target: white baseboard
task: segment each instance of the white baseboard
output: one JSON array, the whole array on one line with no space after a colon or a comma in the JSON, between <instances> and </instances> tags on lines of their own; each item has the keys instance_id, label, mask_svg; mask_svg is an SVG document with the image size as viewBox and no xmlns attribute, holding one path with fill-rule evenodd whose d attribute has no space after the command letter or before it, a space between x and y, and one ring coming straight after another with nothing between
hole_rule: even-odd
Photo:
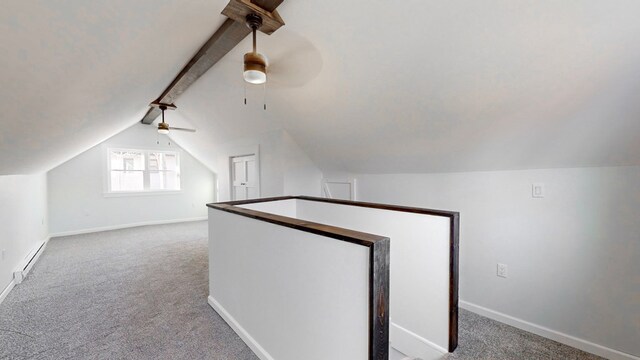
<instances>
[{"instance_id":1,"label":"white baseboard","mask_svg":"<svg viewBox=\"0 0 640 360\"><path fill-rule=\"evenodd\" d=\"M462 300L458 302L460 307L467 310L489 318L515 327L544 337L581 350L612 360L640 360L640 357L629 354L600 345L554 330L517 318Z\"/></svg>"},{"instance_id":2,"label":"white baseboard","mask_svg":"<svg viewBox=\"0 0 640 360\"><path fill-rule=\"evenodd\" d=\"M447 349L440 346L396 324L392 320L390 324L390 343L391 347L412 358L419 358L424 360L437 359L441 358L444 354L448 353Z\"/></svg>"},{"instance_id":3,"label":"white baseboard","mask_svg":"<svg viewBox=\"0 0 640 360\"><path fill-rule=\"evenodd\" d=\"M268 354L266 350L261 347L257 342L217 301L210 295L208 298L208 303L227 323L240 337L255 354L262 360L274 360L274 358Z\"/></svg>"},{"instance_id":4,"label":"white baseboard","mask_svg":"<svg viewBox=\"0 0 640 360\"><path fill-rule=\"evenodd\" d=\"M4 289L0 295L0 304L2 303L12 289L14 288L15 284L14 280L11 280L11 281Z\"/></svg>"},{"instance_id":5,"label":"white baseboard","mask_svg":"<svg viewBox=\"0 0 640 360\"><path fill-rule=\"evenodd\" d=\"M92 228L59 232L50 234L50 237L57 237L75 235L91 233L114 230L143 226L154 225L168 224L186 222L201 221L209 219L207 216L201 217L180 219L166 220L150 221L134 223L114 225L110 226Z\"/></svg>"}]
</instances>

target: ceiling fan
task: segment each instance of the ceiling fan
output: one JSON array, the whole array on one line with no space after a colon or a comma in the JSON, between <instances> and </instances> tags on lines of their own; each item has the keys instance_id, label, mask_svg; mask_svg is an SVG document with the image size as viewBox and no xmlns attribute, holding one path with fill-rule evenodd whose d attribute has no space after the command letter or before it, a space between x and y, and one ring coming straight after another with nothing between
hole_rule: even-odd
<instances>
[{"instance_id":1,"label":"ceiling fan","mask_svg":"<svg viewBox=\"0 0 640 360\"><path fill-rule=\"evenodd\" d=\"M266 34L271 34L285 24L276 8L285 0L230 0L222 12L227 18L184 67L155 102L167 104L172 104L181 94L247 36L252 32L252 28L246 28L248 14L255 14L261 16L262 24L259 30ZM266 77L266 59L254 59L258 56L248 60L248 70L257 70L259 73L251 72L246 75L258 76L257 82ZM160 106L152 106L142 118L141 122L148 125L153 123L160 114ZM265 71L260 71L264 63Z\"/></svg>"},{"instance_id":2,"label":"ceiling fan","mask_svg":"<svg viewBox=\"0 0 640 360\"><path fill-rule=\"evenodd\" d=\"M161 110L162 114L162 119L158 126L157 130L159 134L169 134L169 130L174 130L192 132L196 132L195 129L184 128L174 127L170 127L168 123L166 123L164 115L166 110L175 110L177 107L173 104L169 104L154 102L149 105L155 107L157 107Z\"/></svg>"}]
</instances>

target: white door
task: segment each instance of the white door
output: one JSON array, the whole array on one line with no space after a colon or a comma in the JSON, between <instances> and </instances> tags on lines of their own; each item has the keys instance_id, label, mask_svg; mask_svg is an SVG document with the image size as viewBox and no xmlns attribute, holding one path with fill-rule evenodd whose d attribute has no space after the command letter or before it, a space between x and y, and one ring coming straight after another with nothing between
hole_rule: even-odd
<instances>
[{"instance_id":1,"label":"white door","mask_svg":"<svg viewBox=\"0 0 640 360\"><path fill-rule=\"evenodd\" d=\"M259 197L259 177L255 154L250 155L233 157L231 159L231 170L232 200L245 200Z\"/></svg>"}]
</instances>

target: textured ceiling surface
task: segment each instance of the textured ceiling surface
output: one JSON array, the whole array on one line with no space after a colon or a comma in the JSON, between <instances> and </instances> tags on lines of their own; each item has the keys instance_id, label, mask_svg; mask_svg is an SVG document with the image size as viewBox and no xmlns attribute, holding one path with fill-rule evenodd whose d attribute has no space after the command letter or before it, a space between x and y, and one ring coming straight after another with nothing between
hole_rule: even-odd
<instances>
[{"instance_id":1,"label":"textured ceiling surface","mask_svg":"<svg viewBox=\"0 0 640 360\"><path fill-rule=\"evenodd\" d=\"M196 126L197 134L175 134L179 142L207 154L216 144L284 128L323 170L365 173L438 172L640 164L640 24L636 16L640 11L640 2L634 0L528 1L349 1L327 0L321 1L285 1L278 10L287 24L271 36L259 34L258 49L269 57L269 82L265 93L262 87L246 86L248 105L243 104L245 87L241 78L242 54L251 48L247 38L177 100L178 110L170 114L174 126ZM2 128L0 135L0 173L16 173L47 169L136 122L144 113L147 103L158 96L183 65L220 24L225 1L162 2L143 0L134 2L101 2L71 1L55 6L45 2L12 2L0 15L1 80ZM261 110L265 97L269 110Z\"/></svg>"}]
</instances>

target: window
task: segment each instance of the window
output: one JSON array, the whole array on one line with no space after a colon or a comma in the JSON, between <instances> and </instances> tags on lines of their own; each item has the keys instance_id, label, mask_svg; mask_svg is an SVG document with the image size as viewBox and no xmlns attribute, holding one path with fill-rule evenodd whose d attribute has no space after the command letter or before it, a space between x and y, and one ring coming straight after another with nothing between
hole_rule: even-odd
<instances>
[{"instance_id":1,"label":"window","mask_svg":"<svg viewBox=\"0 0 640 360\"><path fill-rule=\"evenodd\" d=\"M108 149L107 162L107 191L110 193L123 193L169 191L180 191L180 177L179 154L176 152L149 150L127 149Z\"/></svg>"}]
</instances>

